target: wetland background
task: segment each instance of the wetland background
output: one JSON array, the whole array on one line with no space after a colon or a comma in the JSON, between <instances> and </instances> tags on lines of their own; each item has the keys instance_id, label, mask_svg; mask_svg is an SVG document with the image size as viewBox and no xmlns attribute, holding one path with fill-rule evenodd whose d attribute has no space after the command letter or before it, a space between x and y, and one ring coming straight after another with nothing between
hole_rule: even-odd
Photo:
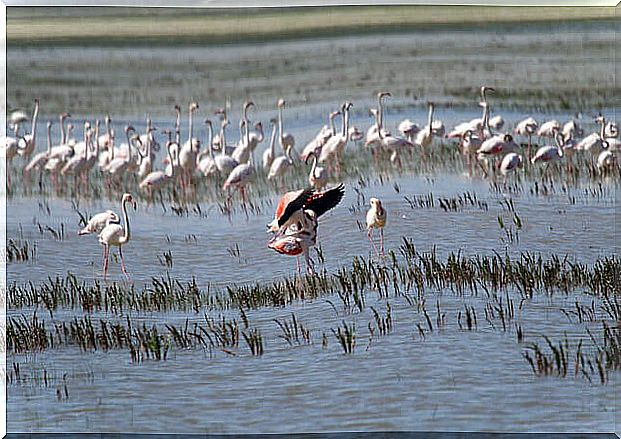
<instances>
[{"instance_id":1,"label":"wetland background","mask_svg":"<svg viewBox=\"0 0 621 439\"><path fill-rule=\"evenodd\" d=\"M320 280L294 280L294 260L267 251L265 225L271 218L279 187L257 184L253 208L226 215L218 208L216 183L202 182L198 199L189 204L169 196L161 206L142 203L132 217L134 239L124 250L134 283L124 282L113 259L111 280L101 280L100 247L93 237L77 237L80 214L118 207L117 196L79 196L18 188L7 198L7 237L28 255L8 261L8 431L126 431L219 433L365 430L614 431L619 362L618 335L618 174L604 178L587 173L571 183L562 172L547 181L533 171L505 187L465 176L455 148L444 144L429 166L419 166L416 155L402 172L374 165L368 152L350 143L345 173L346 199L320 223ZM390 129L406 117L423 122L428 99L437 103L437 115L448 126L478 116L477 93L482 83L496 87L492 108L511 124L526 115L563 121L581 113L586 129L592 128L591 115L601 110L614 120L621 95L616 81L619 22L616 8L349 7L248 10L101 8L7 8L7 101L9 109L30 109L33 98L40 97L43 122L70 110L76 123L110 114L119 127L128 121L141 128L148 113L159 127L173 126L173 105L200 102L199 121L230 100L233 119L246 98L257 104L253 117L264 122L275 115L277 98L287 98L286 127L303 147L345 98L353 102L352 122L364 130L372 123L368 111L380 89L392 92L386 120ZM380 196L389 212L386 247L396 259L372 260L364 231L359 230L370 196ZM490 258L471 265L451 263L451 254L466 258ZM304 184L305 168L301 164L289 190ZM542 256L541 265L528 259L525 252ZM45 148L41 133L37 149Z\"/></svg>"}]
</instances>

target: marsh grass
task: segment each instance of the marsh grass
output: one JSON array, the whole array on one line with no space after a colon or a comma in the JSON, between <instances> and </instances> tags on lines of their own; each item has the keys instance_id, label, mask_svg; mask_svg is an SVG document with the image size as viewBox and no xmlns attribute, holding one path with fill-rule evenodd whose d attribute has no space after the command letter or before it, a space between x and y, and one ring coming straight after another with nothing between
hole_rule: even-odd
<instances>
[{"instance_id":1,"label":"marsh grass","mask_svg":"<svg viewBox=\"0 0 621 439\"><path fill-rule=\"evenodd\" d=\"M17 240L9 239L6 244L5 261L9 263L13 262L15 263L22 262L35 261L37 256L37 247L36 243L31 243L27 241L19 239Z\"/></svg>"}]
</instances>

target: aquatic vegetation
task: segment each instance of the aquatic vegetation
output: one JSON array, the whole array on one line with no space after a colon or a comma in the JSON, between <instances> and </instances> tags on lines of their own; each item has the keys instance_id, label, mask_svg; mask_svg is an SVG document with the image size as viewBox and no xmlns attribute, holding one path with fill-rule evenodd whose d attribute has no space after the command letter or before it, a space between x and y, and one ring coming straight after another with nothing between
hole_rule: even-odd
<instances>
[{"instance_id":1,"label":"aquatic vegetation","mask_svg":"<svg viewBox=\"0 0 621 439\"><path fill-rule=\"evenodd\" d=\"M6 251L5 256L6 262L27 262L32 260L36 260L37 252L37 248L36 243L32 244L27 241L8 239L6 246Z\"/></svg>"}]
</instances>

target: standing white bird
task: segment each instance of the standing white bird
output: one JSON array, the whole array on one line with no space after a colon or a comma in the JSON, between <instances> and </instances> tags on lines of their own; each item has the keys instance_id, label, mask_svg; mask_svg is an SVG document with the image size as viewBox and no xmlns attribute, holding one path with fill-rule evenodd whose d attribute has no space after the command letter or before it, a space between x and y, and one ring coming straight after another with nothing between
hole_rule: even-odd
<instances>
[{"instance_id":1,"label":"standing white bird","mask_svg":"<svg viewBox=\"0 0 621 439\"><path fill-rule=\"evenodd\" d=\"M285 100L279 99L277 106L278 106L279 135L279 141L281 146L285 151L287 146L291 146L293 148L295 145L295 140L293 135L283 131L283 109L286 104Z\"/></svg>"},{"instance_id":2,"label":"standing white bird","mask_svg":"<svg viewBox=\"0 0 621 439\"><path fill-rule=\"evenodd\" d=\"M150 173L153 171L153 163L155 160L155 156L154 149L156 144L153 132L157 130L157 128L151 125L150 120L147 127L147 133L143 135L139 138L142 143L146 146L146 150L144 155L140 150L138 150L139 158L139 165L137 173L138 177L142 179L146 177Z\"/></svg>"},{"instance_id":3,"label":"standing white bird","mask_svg":"<svg viewBox=\"0 0 621 439\"><path fill-rule=\"evenodd\" d=\"M121 202L124 221L124 227L117 222L113 222L109 221L100 233L98 237L100 242L104 248L104 277L107 276L109 252L111 246L116 246L119 250L119 254L121 261L121 268L123 273L129 278L129 275L125 267L122 251L122 246L128 243L131 237L129 218L127 214L127 203L132 203L135 211L136 207L136 203L131 194L125 193L122 198Z\"/></svg>"},{"instance_id":4,"label":"standing white bird","mask_svg":"<svg viewBox=\"0 0 621 439\"><path fill-rule=\"evenodd\" d=\"M502 160L499 165L500 171L504 178L504 183L506 184L508 174L515 171L519 167L523 167L523 161L521 156L516 153L512 152L506 155Z\"/></svg>"},{"instance_id":5,"label":"standing white bird","mask_svg":"<svg viewBox=\"0 0 621 439\"><path fill-rule=\"evenodd\" d=\"M270 180L277 178L281 178L284 185L284 177L287 171L292 167L294 163L291 154L292 145L286 145L285 155L277 157L273 162L270 168L267 178Z\"/></svg>"},{"instance_id":6,"label":"standing white bird","mask_svg":"<svg viewBox=\"0 0 621 439\"><path fill-rule=\"evenodd\" d=\"M555 139L557 144L556 146L548 145L540 147L532 158L530 163L535 164L540 162L542 163L546 163L546 167L544 171L544 175L546 175L551 163L557 162L561 160L564 156L561 142L558 136L563 136L559 132L559 128L555 128L554 131L555 135Z\"/></svg>"},{"instance_id":7,"label":"standing white bird","mask_svg":"<svg viewBox=\"0 0 621 439\"><path fill-rule=\"evenodd\" d=\"M99 213L93 216L87 223L85 227L78 232L78 235L85 235L95 233L100 233L104 228L108 222L115 223L119 223L120 219L118 215L112 210L107 210L107 211Z\"/></svg>"},{"instance_id":8,"label":"standing white bird","mask_svg":"<svg viewBox=\"0 0 621 439\"><path fill-rule=\"evenodd\" d=\"M201 151L197 157L197 169L206 177L210 177L218 173L218 169L215 160L213 148L213 137L214 139L212 121L206 118L205 123L207 125L208 135L208 145L206 150Z\"/></svg>"},{"instance_id":9,"label":"standing white bird","mask_svg":"<svg viewBox=\"0 0 621 439\"><path fill-rule=\"evenodd\" d=\"M384 119L384 104L383 99L386 97L390 97L392 96L390 92L378 92L377 97L378 102L377 113L370 111L370 113L376 116L376 124L372 125L367 131L365 145L365 147L374 147L380 145L380 136L379 134L380 130L384 129L383 123Z\"/></svg>"},{"instance_id":10,"label":"standing white bird","mask_svg":"<svg viewBox=\"0 0 621 439\"><path fill-rule=\"evenodd\" d=\"M308 161L311 157L313 159L313 163L310 171L308 180L310 185L317 190L323 189L327 183L328 178L328 174L325 168L317 166L318 159L316 154L314 152L310 152L307 156L306 160L306 164L308 164Z\"/></svg>"},{"instance_id":11,"label":"standing white bird","mask_svg":"<svg viewBox=\"0 0 621 439\"><path fill-rule=\"evenodd\" d=\"M270 144L268 148L263 152L262 163L264 171L268 172L274 160L275 156L275 146L277 126L277 119L273 118L270 121L272 127L272 131L270 139Z\"/></svg>"},{"instance_id":12,"label":"standing white bird","mask_svg":"<svg viewBox=\"0 0 621 439\"><path fill-rule=\"evenodd\" d=\"M600 174L604 174L612 169L617 163L617 159L613 152L607 149L601 152L598 156L597 161L597 167L600 173Z\"/></svg>"},{"instance_id":13,"label":"standing white bird","mask_svg":"<svg viewBox=\"0 0 621 439\"><path fill-rule=\"evenodd\" d=\"M245 188L256 175L254 167L253 155L250 155L248 163L241 163L232 170L225 182L223 186L223 190L227 190L232 186L240 191L244 204L247 200L246 199ZM249 144L249 133L246 128L246 144ZM245 125L248 122L243 121Z\"/></svg>"},{"instance_id":14,"label":"standing white bird","mask_svg":"<svg viewBox=\"0 0 621 439\"><path fill-rule=\"evenodd\" d=\"M198 102L191 102L189 106L188 127L189 125L188 139L181 148L179 154L179 162L181 173L181 182L182 186L186 187L186 178L188 186L192 183L192 176L196 168L197 156L200 149L200 143L199 139L193 137L193 114L199 107Z\"/></svg>"},{"instance_id":15,"label":"standing white bird","mask_svg":"<svg viewBox=\"0 0 621 439\"><path fill-rule=\"evenodd\" d=\"M165 134L168 134L168 140L166 144L166 148L168 153L170 167L168 172L158 171L154 171L150 173L140 182L139 187L141 189L148 189L150 195L150 199L153 200L153 190L159 190L166 185L171 184L175 179L175 174L176 170L179 166L179 154L177 154L176 164L172 154L173 145L178 145L171 140L172 136L172 132L169 130L164 130Z\"/></svg>"},{"instance_id":16,"label":"standing white bird","mask_svg":"<svg viewBox=\"0 0 621 439\"><path fill-rule=\"evenodd\" d=\"M227 155L226 148L226 141L225 130L229 123L228 119L225 117L222 121L221 125L220 136L220 153L216 155L214 159L215 163L220 175L224 176L228 176L230 173L239 163L231 157Z\"/></svg>"},{"instance_id":17,"label":"standing white bird","mask_svg":"<svg viewBox=\"0 0 621 439\"><path fill-rule=\"evenodd\" d=\"M532 137L538 130L538 124L536 120L532 117L528 117L517 124L514 129L514 133L524 137L528 137L527 156L528 161L531 159Z\"/></svg>"},{"instance_id":18,"label":"standing white bird","mask_svg":"<svg viewBox=\"0 0 621 439\"><path fill-rule=\"evenodd\" d=\"M34 169L42 171L50 156L52 148L51 131L52 123L50 120L47 124L47 150L43 152L37 153L31 160L24 168L24 173L28 174Z\"/></svg>"},{"instance_id":19,"label":"standing white bird","mask_svg":"<svg viewBox=\"0 0 621 439\"><path fill-rule=\"evenodd\" d=\"M593 133L588 136L584 138L576 144L576 149L585 151L590 152L593 156L597 156L604 149L605 135L605 128L606 122L603 116L600 115L595 118L595 121L601 125L599 133Z\"/></svg>"},{"instance_id":20,"label":"standing white bird","mask_svg":"<svg viewBox=\"0 0 621 439\"><path fill-rule=\"evenodd\" d=\"M540 137L549 137L554 138L556 131L560 131L561 127L560 123L556 120L552 120L543 123L538 129L537 134Z\"/></svg>"},{"instance_id":21,"label":"standing white bird","mask_svg":"<svg viewBox=\"0 0 621 439\"><path fill-rule=\"evenodd\" d=\"M34 99L34 107L32 119L32 124L31 133L25 134L22 138L23 146L19 149L18 153L27 159L29 159L35 150L36 146L36 135L37 123L39 111L39 99Z\"/></svg>"},{"instance_id":22,"label":"standing white bird","mask_svg":"<svg viewBox=\"0 0 621 439\"><path fill-rule=\"evenodd\" d=\"M419 146L423 149L423 153L425 154L428 147L432 144L433 138L433 124L434 104L430 101L428 104L428 118L427 125L419 131L417 135L414 143Z\"/></svg>"},{"instance_id":23,"label":"standing white bird","mask_svg":"<svg viewBox=\"0 0 621 439\"><path fill-rule=\"evenodd\" d=\"M384 255L383 231L386 224L387 216L386 210L384 209L380 200L376 198L371 198L370 201L371 207L366 214L367 236L379 258ZM372 233L373 229L379 229L380 237L380 251L378 251L377 247L372 237Z\"/></svg>"},{"instance_id":24,"label":"standing white bird","mask_svg":"<svg viewBox=\"0 0 621 439\"><path fill-rule=\"evenodd\" d=\"M335 135L329 138L322 148L321 153L318 159L319 163L323 163L328 162L330 167L333 161L335 164L334 168L338 176L340 172L340 159L348 141L349 115L349 108L353 105L346 101L341 108L341 112L343 115L342 129L340 135Z\"/></svg>"}]
</instances>

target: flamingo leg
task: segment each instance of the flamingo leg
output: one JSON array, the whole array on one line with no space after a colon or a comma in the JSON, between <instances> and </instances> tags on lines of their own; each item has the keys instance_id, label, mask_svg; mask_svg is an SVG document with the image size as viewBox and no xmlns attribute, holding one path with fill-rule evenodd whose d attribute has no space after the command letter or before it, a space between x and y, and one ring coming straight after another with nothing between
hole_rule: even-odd
<instances>
[{"instance_id":1,"label":"flamingo leg","mask_svg":"<svg viewBox=\"0 0 621 439\"><path fill-rule=\"evenodd\" d=\"M372 228L369 228L367 234L367 236L372 246L372 247L375 251L379 258L380 254L374 241L372 238Z\"/></svg>"},{"instance_id":2,"label":"flamingo leg","mask_svg":"<svg viewBox=\"0 0 621 439\"><path fill-rule=\"evenodd\" d=\"M315 273L314 269L314 265L311 259L310 258L309 252L309 248L305 246L304 248L304 252L303 252L305 260L307 267L307 273L310 275L314 275Z\"/></svg>"},{"instance_id":3,"label":"flamingo leg","mask_svg":"<svg viewBox=\"0 0 621 439\"><path fill-rule=\"evenodd\" d=\"M382 258L384 256L384 252L383 233L383 228L380 228L380 250Z\"/></svg>"},{"instance_id":4,"label":"flamingo leg","mask_svg":"<svg viewBox=\"0 0 621 439\"><path fill-rule=\"evenodd\" d=\"M301 269L300 264L299 256L296 256L297 272L299 274L301 273Z\"/></svg>"},{"instance_id":5,"label":"flamingo leg","mask_svg":"<svg viewBox=\"0 0 621 439\"><path fill-rule=\"evenodd\" d=\"M121 261L121 267L122 271L126 276L129 281L130 277L125 267L124 260L122 252L122 246L119 246L119 253Z\"/></svg>"},{"instance_id":6,"label":"flamingo leg","mask_svg":"<svg viewBox=\"0 0 621 439\"><path fill-rule=\"evenodd\" d=\"M104 278L106 277L108 269L108 268L109 248L107 244L104 244Z\"/></svg>"}]
</instances>

